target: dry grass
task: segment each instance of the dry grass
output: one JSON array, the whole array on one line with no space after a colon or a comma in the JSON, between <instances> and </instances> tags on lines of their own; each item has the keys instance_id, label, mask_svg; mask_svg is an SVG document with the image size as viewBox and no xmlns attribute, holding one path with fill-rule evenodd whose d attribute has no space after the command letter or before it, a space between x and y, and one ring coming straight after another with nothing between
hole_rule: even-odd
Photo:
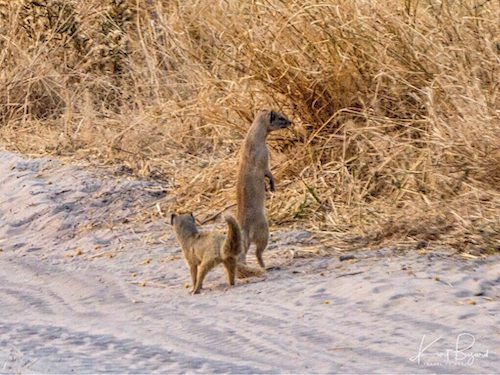
<instances>
[{"instance_id":1,"label":"dry grass","mask_svg":"<svg viewBox=\"0 0 500 375\"><path fill-rule=\"evenodd\" d=\"M294 130L273 136L270 142L272 167L278 182L277 191L268 201L269 216L274 225L296 225L320 232L341 234L375 244L425 240L435 244L446 243L462 250L496 251L500 242L500 120L499 107L500 45L500 6L497 0L318 1L201 1L105 0L30 0L4 1L0 9L0 136L4 143L23 152L61 155L100 162L124 164L139 176L166 180L177 200L164 209L194 210L205 217L233 203L238 148L257 108L274 107L289 115L295 122Z\"/></svg>"}]
</instances>

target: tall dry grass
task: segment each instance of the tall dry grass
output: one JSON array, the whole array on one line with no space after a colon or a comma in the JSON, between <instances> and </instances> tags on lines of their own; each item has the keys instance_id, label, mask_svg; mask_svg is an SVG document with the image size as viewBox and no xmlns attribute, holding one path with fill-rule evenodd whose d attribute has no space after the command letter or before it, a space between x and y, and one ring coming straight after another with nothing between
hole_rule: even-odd
<instances>
[{"instance_id":1,"label":"tall dry grass","mask_svg":"<svg viewBox=\"0 0 500 375\"><path fill-rule=\"evenodd\" d=\"M290 116L296 125L291 131L273 135L270 140L272 169L278 181L277 193L269 197L268 211L272 224L295 225L370 243L419 241L450 244L460 249L498 250L500 240L500 138L499 131L500 3L494 0L306 1L97 0L28 0L3 2L0 9L0 135L4 143L23 152L61 155L98 162L117 163L143 177L166 180L175 199L165 202L165 209L186 209L207 216L233 203L238 149L257 108L273 107Z\"/></svg>"}]
</instances>

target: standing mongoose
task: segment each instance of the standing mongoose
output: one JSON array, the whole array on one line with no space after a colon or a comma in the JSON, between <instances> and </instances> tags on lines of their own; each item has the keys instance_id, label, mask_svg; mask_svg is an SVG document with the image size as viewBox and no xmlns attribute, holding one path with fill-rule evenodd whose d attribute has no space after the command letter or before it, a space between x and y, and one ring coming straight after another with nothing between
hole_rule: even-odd
<instances>
[{"instance_id":1,"label":"standing mongoose","mask_svg":"<svg viewBox=\"0 0 500 375\"><path fill-rule=\"evenodd\" d=\"M268 242L269 233L265 210L265 177L269 178L270 186L270 191L275 192L275 184L273 176L269 168L269 154L266 142L268 134L273 131L287 128L291 125L291 121L283 115L273 111L263 110L258 113L251 126L244 141L242 148L237 185L237 193L238 219L242 232L242 251L239 258L240 262L245 263L247 252L252 242L256 244L256 255L259 265L264 269L264 264L262 256Z\"/></svg>"},{"instance_id":2,"label":"standing mongoose","mask_svg":"<svg viewBox=\"0 0 500 375\"><path fill-rule=\"evenodd\" d=\"M209 271L218 264L223 263L227 273L228 283L232 286L235 282L235 275L238 257L241 252L241 233L239 225L233 216L229 215L225 217L228 227L228 232L226 236L217 232L200 232L196 226L194 216L190 214L179 215L171 214L171 223L174 227L175 233L178 241L181 245L184 257L190 271L192 282L192 294L199 294L204 278ZM244 265L237 266L252 275L259 275L259 273Z\"/></svg>"}]
</instances>

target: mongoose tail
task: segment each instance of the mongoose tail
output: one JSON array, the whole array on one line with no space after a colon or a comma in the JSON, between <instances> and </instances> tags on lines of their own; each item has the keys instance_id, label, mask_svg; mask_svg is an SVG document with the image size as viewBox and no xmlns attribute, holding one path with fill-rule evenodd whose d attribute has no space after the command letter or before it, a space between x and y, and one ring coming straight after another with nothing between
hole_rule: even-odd
<instances>
[{"instance_id":1,"label":"mongoose tail","mask_svg":"<svg viewBox=\"0 0 500 375\"><path fill-rule=\"evenodd\" d=\"M244 263L238 262L236 265L236 277L240 279L242 279L252 277L260 277L265 275L265 270L263 269L249 266Z\"/></svg>"}]
</instances>

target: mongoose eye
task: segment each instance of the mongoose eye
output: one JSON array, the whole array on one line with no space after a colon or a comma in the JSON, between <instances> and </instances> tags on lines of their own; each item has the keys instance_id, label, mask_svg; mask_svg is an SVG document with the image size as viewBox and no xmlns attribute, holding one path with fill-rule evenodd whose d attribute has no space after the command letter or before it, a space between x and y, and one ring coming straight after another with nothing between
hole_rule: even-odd
<instances>
[{"instance_id":1,"label":"mongoose eye","mask_svg":"<svg viewBox=\"0 0 500 375\"><path fill-rule=\"evenodd\" d=\"M174 220L177 215L174 213L172 214L171 215L171 222L170 220L171 225L174 225Z\"/></svg>"},{"instance_id":2,"label":"mongoose eye","mask_svg":"<svg viewBox=\"0 0 500 375\"><path fill-rule=\"evenodd\" d=\"M277 116L275 112L273 111L271 111L270 114L270 122L272 123L276 120L276 116Z\"/></svg>"}]
</instances>

